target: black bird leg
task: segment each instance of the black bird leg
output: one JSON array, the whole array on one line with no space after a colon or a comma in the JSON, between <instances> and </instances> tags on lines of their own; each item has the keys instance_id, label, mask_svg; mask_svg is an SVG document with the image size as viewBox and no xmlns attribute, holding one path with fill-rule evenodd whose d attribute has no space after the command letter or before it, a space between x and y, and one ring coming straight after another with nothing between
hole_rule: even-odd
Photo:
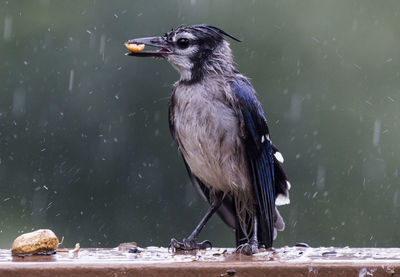
<instances>
[{"instance_id":1,"label":"black bird leg","mask_svg":"<svg viewBox=\"0 0 400 277\"><path fill-rule=\"evenodd\" d=\"M258 241L257 234L258 222L256 214L254 214L253 219L253 233L249 241L249 242L242 244L237 247L236 251L241 254L250 255L258 253Z\"/></svg>"},{"instance_id":2,"label":"black bird leg","mask_svg":"<svg viewBox=\"0 0 400 277\"><path fill-rule=\"evenodd\" d=\"M215 212L217 211L220 206L222 202L222 201L218 200L210 206L210 207L205 215L201 220L192 233L185 239L183 239L183 242L179 242L174 238L171 239L171 242L169 246L172 250L174 252L178 250L183 250L185 251L199 249L205 249L208 247L212 248L212 243L208 240L198 243L196 241L197 236L198 236L202 229Z\"/></svg>"}]
</instances>

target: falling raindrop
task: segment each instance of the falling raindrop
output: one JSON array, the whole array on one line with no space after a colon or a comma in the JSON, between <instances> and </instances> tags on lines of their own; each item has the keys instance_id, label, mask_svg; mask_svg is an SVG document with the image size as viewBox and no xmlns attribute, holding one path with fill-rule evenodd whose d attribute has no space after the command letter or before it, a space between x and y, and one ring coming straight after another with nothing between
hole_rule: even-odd
<instances>
[{"instance_id":1,"label":"falling raindrop","mask_svg":"<svg viewBox=\"0 0 400 277\"><path fill-rule=\"evenodd\" d=\"M13 104L12 111L13 115L18 116L20 116L24 114L25 113L26 99L26 95L25 90L21 88L17 88L14 92L13 99Z\"/></svg>"},{"instance_id":2,"label":"falling raindrop","mask_svg":"<svg viewBox=\"0 0 400 277\"><path fill-rule=\"evenodd\" d=\"M72 91L74 82L74 70L70 70L69 85L68 89L70 90L68 91Z\"/></svg>"},{"instance_id":3,"label":"falling raindrop","mask_svg":"<svg viewBox=\"0 0 400 277\"><path fill-rule=\"evenodd\" d=\"M373 130L373 145L374 147L378 146L380 138L381 121L379 120L375 120Z\"/></svg>"},{"instance_id":4,"label":"falling raindrop","mask_svg":"<svg viewBox=\"0 0 400 277\"><path fill-rule=\"evenodd\" d=\"M4 24L4 29L3 36L4 40L6 40L10 39L12 31L12 17L8 15L5 17Z\"/></svg>"},{"instance_id":5,"label":"falling raindrop","mask_svg":"<svg viewBox=\"0 0 400 277\"><path fill-rule=\"evenodd\" d=\"M298 95L293 95L291 99L290 108L290 109L288 113L288 117L293 120L297 120L300 118L302 107L302 97Z\"/></svg>"},{"instance_id":6,"label":"falling raindrop","mask_svg":"<svg viewBox=\"0 0 400 277\"><path fill-rule=\"evenodd\" d=\"M325 167L321 166L318 166L317 172L316 183L316 187L319 189L323 189L325 186L325 180L326 172Z\"/></svg>"},{"instance_id":7,"label":"falling raindrop","mask_svg":"<svg viewBox=\"0 0 400 277\"><path fill-rule=\"evenodd\" d=\"M106 38L106 37L103 33L100 38L100 43L99 50L100 56L101 54L104 61L105 46Z\"/></svg>"}]
</instances>

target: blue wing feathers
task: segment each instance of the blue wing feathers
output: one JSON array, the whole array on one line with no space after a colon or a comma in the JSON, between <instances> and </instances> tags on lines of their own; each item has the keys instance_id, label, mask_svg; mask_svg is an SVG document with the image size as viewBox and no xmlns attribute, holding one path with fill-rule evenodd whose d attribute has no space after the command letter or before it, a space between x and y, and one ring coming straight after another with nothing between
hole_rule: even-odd
<instances>
[{"instance_id":1,"label":"blue wing feathers","mask_svg":"<svg viewBox=\"0 0 400 277\"><path fill-rule=\"evenodd\" d=\"M243 140L245 146L247 157L248 170L253 188L253 192L257 203L257 212L259 219L259 224L258 233L259 243L268 247L272 246L274 227L275 196L274 185L274 163L270 141L261 138L269 133L265 118L259 102L256 98L254 90L250 83L245 78L231 83L231 87L236 99L236 104L240 111L243 118L246 134Z\"/></svg>"},{"instance_id":2,"label":"blue wing feathers","mask_svg":"<svg viewBox=\"0 0 400 277\"><path fill-rule=\"evenodd\" d=\"M269 147L265 147L265 148L261 156L261 162L257 164L257 170L262 172L262 179L260 180L258 185L262 187L262 193L264 197L262 204L260 205L262 209L261 218L260 222L266 222L265 226L260 226L259 237L264 238L264 243L269 247L270 242L272 247L274 220L273 216L275 207L274 188L274 182L273 169L272 171L273 165L271 162L271 158L270 154L268 150Z\"/></svg>"}]
</instances>

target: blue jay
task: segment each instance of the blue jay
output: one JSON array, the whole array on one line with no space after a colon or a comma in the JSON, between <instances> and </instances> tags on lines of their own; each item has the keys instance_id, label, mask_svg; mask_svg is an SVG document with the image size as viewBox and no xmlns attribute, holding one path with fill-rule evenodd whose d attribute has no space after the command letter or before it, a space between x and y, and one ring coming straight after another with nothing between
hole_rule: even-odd
<instances>
[{"instance_id":1,"label":"blue jay","mask_svg":"<svg viewBox=\"0 0 400 277\"><path fill-rule=\"evenodd\" d=\"M235 67L230 47L226 37L241 42L237 38L216 27L202 24L201 25L181 26L159 37L140 38L129 40L127 44L142 44L156 48L154 50L128 53L127 55L141 57L156 57L166 59L180 74L180 79L174 84L169 103L169 115L170 131L178 146L193 184L210 204L210 208L192 233L181 242L173 238L170 245L174 251L185 250L204 249L211 246L210 241L196 242L197 236L214 213L218 214L226 224L235 231L237 252L250 255L258 252L259 248L271 248L278 231L284 230L285 224L275 205L288 204L290 184L282 167L283 157L271 141L266 119L253 87L248 80Z\"/></svg>"}]
</instances>

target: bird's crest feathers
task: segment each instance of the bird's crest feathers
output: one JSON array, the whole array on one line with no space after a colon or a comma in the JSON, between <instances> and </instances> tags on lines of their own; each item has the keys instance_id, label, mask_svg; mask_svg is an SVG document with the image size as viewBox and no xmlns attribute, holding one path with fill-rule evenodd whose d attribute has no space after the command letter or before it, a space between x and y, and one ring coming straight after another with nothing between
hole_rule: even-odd
<instances>
[{"instance_id":1,"label":"bird's crest feathers","mask_svg":"<svg viewBox=\"0 0 400 277\"><path fill-rule=\"evenodd\" d=\"M243 41L230 34L217 27L204 24L196 24L198 25L193 25L187 26L183 25L179 26L171 31L170 34L172 33L176 33L181 31L198 32L199 32L215 36L216 35L220 38L222 39L224 35L238 42L242 42Z\"/></svg>"}]
</instances>

